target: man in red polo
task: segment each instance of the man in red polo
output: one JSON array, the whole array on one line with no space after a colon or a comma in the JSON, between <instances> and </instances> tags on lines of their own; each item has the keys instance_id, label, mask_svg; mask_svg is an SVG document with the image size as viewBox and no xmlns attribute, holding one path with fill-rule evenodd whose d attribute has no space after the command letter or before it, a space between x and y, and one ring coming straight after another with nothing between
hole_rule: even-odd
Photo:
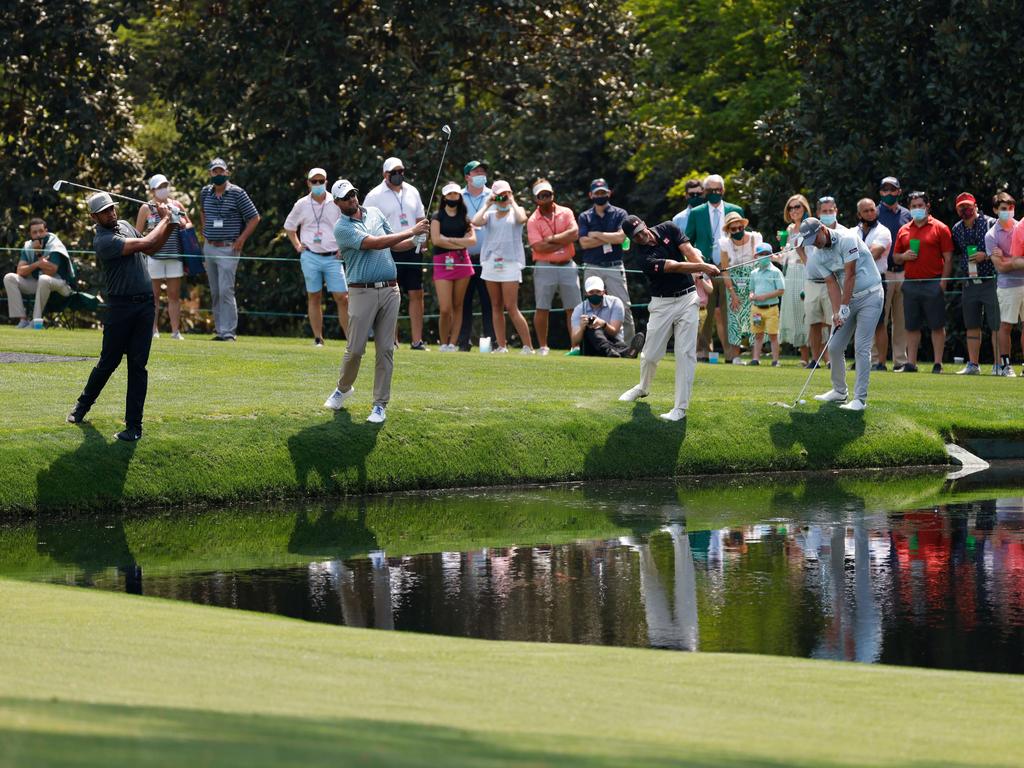
<instances>
[{"instance_id":1,"label":"man in red polo","mask_svg":"<svg viewBox=\"0 0 1024 768\"><path fill-rule=\"evenodd\" d=\"M903 289L908 362L900 372L916 372L922 326L926 326L930 329L934 356L933 373L941 373L945 338L945 294L947 279L951 275L953 247L951 231L948 226L930 215L930 200L926 192L913 192L908 196L911 221L900 228L893 249L893 260L905 267L905 281Z\"/></svg>"}]
</instances>

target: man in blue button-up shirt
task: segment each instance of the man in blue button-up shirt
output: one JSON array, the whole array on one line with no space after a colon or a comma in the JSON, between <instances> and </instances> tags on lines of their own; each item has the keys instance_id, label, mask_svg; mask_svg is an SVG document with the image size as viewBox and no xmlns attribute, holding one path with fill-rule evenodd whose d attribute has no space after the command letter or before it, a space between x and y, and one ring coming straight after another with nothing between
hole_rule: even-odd
<instances>
[{"instance_id":1,"label":"man in blue button-up shirt","mask_svg":"<svg viewBox=\"0 0 1024 768\"><path fill-rule=\"evenodd\" d=\"M385 410L390 398L395 334L400 304L400 293L397 282L397 268L391 254L391 248L405 249L413 237L428 233L429 223L425 218L402 232L393 233L388 221L378 208L360 206L356 188L347 180L342 179L334 183L331 192L335 203L342 212L334 231L340 256L345 262L349 283L349 311L348 342L342 365L338 386L325 403L325 407L338 411L354 393L354 384L372 327L376 345L373 407L367 421L381 424L386 418Z\"/></svg>"}]
</instances>

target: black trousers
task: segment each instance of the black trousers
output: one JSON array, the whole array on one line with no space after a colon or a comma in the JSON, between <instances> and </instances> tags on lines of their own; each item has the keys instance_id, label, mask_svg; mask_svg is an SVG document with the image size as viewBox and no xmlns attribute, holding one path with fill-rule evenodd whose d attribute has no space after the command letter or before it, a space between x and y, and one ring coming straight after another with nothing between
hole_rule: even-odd
<instances>
[{"instance_id":1,"label":"black trousers","mask_svg":"<svg viewBox=\"0 0 1024 768\"><path fill-rule=\"evenodd\" d=\"M609 338L602 329L586 328L583 335L583 351L585 355L610 357L621 357L630 349L629 345L613 337Z\"/></svg>"},{"instance_id":2,"label":"black trousers","mask_svg":"<svg viewBox=\"0 0 1024 768\"><path fill-rule=\"evenodd\" d=\"M481 268L478 263L474 263L474 273L469 282L464 299L461 325L458 343L460 347L471 347L473 320L473 300L474 294L478 298L482 315L482 335L494 339L494 333L491 304L485 282L480 278Z\"/></svg>"},{"instance_id":3,"label":"black trousers","mask_svg":"<svg viewBox=\"0 0 1024 768\"><path fill-rule=\"evenodd\" d=\"M99 361L92 371L78 402L77 411L86 413L93 405L112 374L119 366L123 357L127 355L128 377L125 416L126 426L130 429L141 429L148 382L148 373L146 368L151 347L155 309L151 295L148 300L135 303L123 300L108 299L107 317L104 326L102 347Z\"/></svg>"}]
</instances>

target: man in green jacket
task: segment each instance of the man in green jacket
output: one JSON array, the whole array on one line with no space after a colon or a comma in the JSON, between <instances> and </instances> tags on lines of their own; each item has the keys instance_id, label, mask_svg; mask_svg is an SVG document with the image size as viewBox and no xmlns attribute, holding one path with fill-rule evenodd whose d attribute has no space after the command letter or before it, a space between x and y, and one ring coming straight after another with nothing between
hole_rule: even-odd
<instances>
[{"instance_id":1,"label":"man in green jacket","mask_svg":"<svg viewBox=\"0 0 1024 768\"><path fill-rule=\"evenodd\" d=\"M742 215L744 211L740 206L724 201L724 181L720 175L712 174L704 179L703 187L707 202L691 209L685 228L685 235L701 253L706 262L721 265L719 240L723 235L723 222L728 213L734 211ZM713 289L708 298L706 318L698 336L698 360L706 360L711 344L713 330L716 326L723 350L727 339L726 327L728 302L722 276L713 279Z\"/></svg>"}]
</instances>

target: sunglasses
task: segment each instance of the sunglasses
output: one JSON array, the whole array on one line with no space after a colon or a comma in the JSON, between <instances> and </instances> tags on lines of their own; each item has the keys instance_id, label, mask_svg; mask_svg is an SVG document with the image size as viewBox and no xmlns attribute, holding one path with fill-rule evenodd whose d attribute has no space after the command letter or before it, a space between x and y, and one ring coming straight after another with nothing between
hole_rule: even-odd
<instances>
[{"instance_id":1,"label":"sunglasses","mask_svg":"<svg viewBox=\"0 0 1024 768\"><path fill-rule=\"evenodd\" d=\"M542 200L549 199L553 198L553 193L549 192L541 192L535 196L537 200Z\"/></svg>"},{"instance_id":2,"label":"sunglasses","mask_svg":"<svg viewBox=\"0 0 1024 768\"><path fill-rule=\"evenodd\" d=\"M309 183L314 185L319 184L324 184L326 183L326 179L311 179L310 178Z\"/></svg>"},{"instance_id":3,"label":"sunglasses","mask_svg":"<svg viewBox=\"0 0 1024 768\"><path fill-rule=\"evenodd\" d=\"M803 210L804 206L800 203L795 203L797 204L792 204L788 206L787 205L787 210Z\"/></svg>"}]
</instances>

